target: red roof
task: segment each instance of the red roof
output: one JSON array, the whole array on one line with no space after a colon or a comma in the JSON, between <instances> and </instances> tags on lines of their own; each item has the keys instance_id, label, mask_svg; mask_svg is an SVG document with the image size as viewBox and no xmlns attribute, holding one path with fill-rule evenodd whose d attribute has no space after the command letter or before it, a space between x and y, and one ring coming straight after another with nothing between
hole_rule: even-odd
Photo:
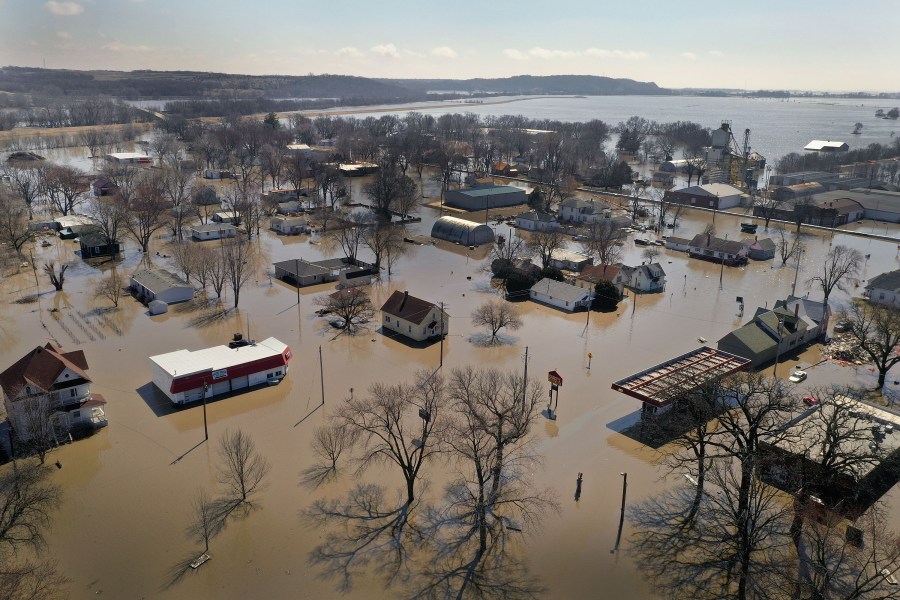
<instances>
[{"instance_id":1,"label":"red roof","mask_svg":"<svg viewBox=\"0 0 900 600\"><path fill-rule=\"evenodd\" d=\"M84 354L81 350L64 353L48 342L44 347L37 347L0 374L0 385L9 397L17 396L21 388L27 385L33 386L44 392L50 391L53 385L62 372L67 368L86 381L91 381L85 371L88 367Z\"/></svg>"}]
</instances>

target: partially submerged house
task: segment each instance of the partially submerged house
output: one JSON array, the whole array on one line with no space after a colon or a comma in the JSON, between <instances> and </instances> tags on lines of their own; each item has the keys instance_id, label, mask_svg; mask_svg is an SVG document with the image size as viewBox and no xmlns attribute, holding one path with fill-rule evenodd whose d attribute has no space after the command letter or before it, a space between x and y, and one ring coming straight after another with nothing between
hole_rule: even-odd
<instances>
[{"instance_id":1,"label":"partially submerged house","mask_svg":"<svg viewBox=\"0 0 900 600\"><path fill-rule=\"evenodd\" d=\"M110 179L106 177L99 177L92 182L92 192L95 197L111 196L118 191L118 186Z\"/></svg>"},{"instance_id":2,"label":"partially submerged house","mask_svg":"<svg viewBox=\"0 0 900 600\"><path fill-rule=\"evenodd\" d=\"M579 272L586 267L593 264L593 259L586 254L579 252L562 248L556 248L550 254L549 266L559 269Z\"/></svg>"},{"instance_id":3,"label":"partially submerged house","mask_svg":"<svg viewBox=\"0 0 900 600\"><path fill-rule=\"evenodd\" d=\"M741 266L747 263L748 250L745 244L740 241L717 238L709 234L698 234L691 240L688 250L690 257L719 263L723 263L727 266Z\"/></svg>"},{"instance_id":4,"label":"partially submerged house","mask_svg":"<svg viewBox=\"0 0 900 600\"><path fill-rule=\"evenodd\" d=\"M48 343L34 349L0 374L0 384L7 416L18 440L27 442L36 435L48 433L60 441L71 432L80 428L100 428L108 424L103 407L106 403L104 399L90 390L91 380L86 373L88 366L83 350L66 352Z\"/></svg>"},{"instance_id":5,"label":"partially submerged house","mask_svg":"<svg viewBox=\"0 0 900 600\"><path fill-rule=\"evenodd\" d=\"M612 210L610 206L603 202L592 199L574 198L569 198L560 203L559 208L559 217L560 221L568 223L590 224L598 222L604 219L612 218Z\"/></svg>"},{"instance_id":6,"label":"partially submerged house","mask_svg":"<svg viewBox=\"0 0 900 600\"><path fill-rule=\"evenodd\" d=\"M768 260L774 258L776 250L776 244L772 239L768 238L759 239L757 238L753 240L743 240L742 242L747 248L747 254L750 259L757 260Z\"/></svg>"},{"instance_id":7,"label":"partially submerged house","mask_svg":"<svg viewBox=\"0 0 900 600\"><path fill-rule=\"evenodd\" d=\"M272 336L264 340L239 345L235 344L224 345L193 351L183 349L168 353L149 357L153 383L173 404L184 404L264 384L278 382L286 376L293 351L286 345Z\"/></svg>"},{"instance_id":8,"label":"partially submerged house","mask_svg":"<svg viewBox=\"0 0 900 600\"><path fill-rule=\"evenodd\" d=\"M758 308L752 320L741 327L722 337L717 344L718 349L750 359L754 369L775 360L779 356L821 339L825 336L831 309L822 303L807 299L789 296L786 300L778 300L772 309Z\"/></svg>"},{"instance_id":9,"label":"partially submerged house","mask_svg":"<svg viewBox=\"0 0 900 600\"><path fill-rule=\"evenodd\" d=\"M80 234L78 238L80 250L80 255L84 259L103 257L113 257L121 253L122 245L120 241L116 240L109 240L107 235L98 229L87 229Z\"/></svg>"},{"instance_id":10,"label":"partially submerged house","mask_svg":"<svg viewBox=\"0 0 900 600\"><path fill-rule=\"evenodd\" d=\"M368 284L377 273L374 265L357 260L346 258L337 258L311 262L298 258L274 263L275 274L276 278L299 287L339 281L342 287L349 287Z\"/></svg>"},{"instance_id":11,"label":"partially submerged house","mask_svg":"<svg viewBox=\"0 0 900 600\"><path fill-rule=\"evenodd\" d=\"M682 204L688 206L720 210L738 207L750 197L741 190L729 184L721 183L710 183L708 184L692 186L676 190L667 191L664 196L666 202Z\"/></svg>"},{"instance_id":12,"label":"partially submerged house","mask_svg":"<svg viewBox=\"0 0 900 600\"><path fill-rule=\"evenodd\" d=\"M170 304L188 301L194 298L194 288L176 275L165 269L142 269L130 275L130 287L134 296L146 304L155 301L159 301Z\"/></svg>"},{"instance_id":13,"label":"partially submerged house","mask_svg":"<svg viewBox=\"0 0 900 600\"><path fill-rule=\"evenodd\" d=\"M435 221L430 235L435 238L467 246L475 246L494 242L494 232L489 226L471 221L449 216L444 216Z\"/></svg>"},{"instance_id":14,"label":"partially submerged house","mask_svg":"<svg viewBox=\"0 0 900 600\"><path fill-rule=\"evenodd\" d=\"M890 272L881 274L871 279L865 287L864 295L871 303L889 306L898 306L900 303L900 270L896 270Z\"/></svg>"},{"instance_id":15,"label":"partially submerged house","mask_svg":"<svg viewBox=\"0 0 900 600\"><path fill-rule=\"evenodd\" d=\"M238 230L236 226L226 223L209 223L207 224L198 224L192 225L190 229L192 239L199 241L217 240L236 237Z\"/></svg>"},{"instance_id":16,"label":"partially submerged house","mask_svg":"<svg viewBox=\"0 0 900 600\"><path fill-rule=\"evenodd\" d=\"M617 290L620 298L623 294L626 283L626 277L619 265L593 265L585 267L576 277L575 285L583 289L594 291L597 284L601 281L607 281L613 284Z\"/></svg>"},{"instance_id":17,"label":"partially submerged house","mask_svg":"<svg viewBox=\"0 0 900 600\"><path fill-rule=\"evenodd\" d=\"M665 241L665 248L678 251L687 252L690 250L691 244L691 239L673 236L668 236Z\"/></svg>"},{"instance_id":18,"label":"partially submerged house","mask_svg":"<svg viewBox=\"0 0 900 600\"><path fill-rule=\"evenodd\" d=\"M284 235L297 235L309 232L309 221L304 217L273 217L270 224L272 230Z\"/></svg>"},{"instance_id":19,"label":"partially submerged house","mask_svg":"<svg viewBox=\"0 0 900 600\"><path fill-rule=\"evenodd\" d=\"M440 305L409 295L407 291L396 290L381 307L383 330L395 332L416 341L422 341L446 335L449 327L449 315L441 309Z\"/></svg>"},{"instance_id":20,"label":"partially submerged house","mask_svg":"<svg viewBox=\"0 0 900 600\"><path fill-rule=\"evenodd\" d=\"M531 300L558 308L567 312L573 312L578 309L589 309L593 296L594 291L548 278L543 278L530 288L529 296Z\"/></svg>"},{"instance_id":21,"label":"partially submerged house","mask_svg":"<svg viewBox=\"0 0 900 600\"><path fill-rule=\"evenodd\" d=\"M515 224L517 228L523 229L529 231L552 231L558 229L560 225L553 214L535 210L519 214L515 218Z\"/></svg>"},{"instance_id":22,"label":"partially submerged house","mask_svg":"<svg viewBox=\"0 0 900 600\"><path fill-rule=\"evenodd\" d=\"M235 225L239 225L241 221L241 216L237 211L231 210L221 210L213 213L212 217L212 221L216 223L225 223Z\"/></svg>"},{"instance_id":23,"label":"partially submerged house","mask_svg":"<svg viewBox=\"0 0 900 600\"><path fill-rule=\"evenodd\" d=\"M621 272L624 285L633 291L640 293L655 293L664 291L666 283L666 276L662 266L658 263L650 263L632 267L620 263L617 266Z\"/></svg>"}]
</instances>

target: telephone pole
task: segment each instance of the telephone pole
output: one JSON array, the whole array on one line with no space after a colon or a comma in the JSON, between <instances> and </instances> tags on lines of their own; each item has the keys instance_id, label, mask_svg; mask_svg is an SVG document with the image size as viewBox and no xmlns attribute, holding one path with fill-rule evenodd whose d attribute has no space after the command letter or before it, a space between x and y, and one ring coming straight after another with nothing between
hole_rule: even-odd
<instances>
[{"instance_id":1,"label":"telephone pole","mask_svg":"<svg viewBox=\"0 0 900 600\"><path fill-rule=\"evenodd\" d=\"M321 404L324 405L325 403L324 372L323 367L322 348L320 344L319 348L320 370L321 392Z\"/></svg>"}]
</instances>

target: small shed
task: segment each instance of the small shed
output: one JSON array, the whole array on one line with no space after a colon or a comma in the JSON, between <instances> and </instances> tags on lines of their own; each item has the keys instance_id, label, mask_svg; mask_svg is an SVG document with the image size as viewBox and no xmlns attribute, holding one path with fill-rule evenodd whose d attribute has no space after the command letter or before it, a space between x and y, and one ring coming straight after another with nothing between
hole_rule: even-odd
<instances>
[{"instance_id":1,"label":"small shed","mask_svg":"<svg viewBox=\"0 0 900 600\"><path fill-rule=\"evenodd\" d=\"M297 235L309 232L309 224L307 219L302 217L273 217L271 221L271 229L283 235Z\"/></svg>"},{"instance_id":2,"label":"small shed","mask_svg":"<svg viewBox=\"0 0 900 600\"><path fill-rule=\"evenodd\" d=\"M168 305L166 302L159 300L154 300L148 303L148 307L150 315L155 315L164 314L168 312Z\"/></svg>"},{"instance_id":3,"label":"small shed","mask_svg":"<svg viewBox=\"0 0 900 600\"><path fill-rule=\"evenodd\" d=\"M547 278L543 278L530 289L530 299L545 304L555 307L568 312L572 312L580 308L589 308L593 297L593 292L573 285Z\"/></svg>"},{"instance_id":4,"label":"small shed","mask_svg":"<svg viewBox=\"0 0 900 600\"><path fill-rule=\"evenodd\" d=\"M174 274L164 269L145 269L134 272L130 277L132 290L138 298L148 302L159 300L168 304L192 300L194 293L194 288Z\"/></svg>"},{"instance_id":5,"label":"small shed","mask_svg":"<svg viewBox=\"0 0 900 600\"><path fill-rule=\"evenodd\" d=\"M222 211L216 211L213 215L211 220L217 223L226 223L234 225L239 224L241 219L240 215L237 211L229 210Z\"/></svg>"},{"instance_id":6,"label":"small shed","mask_svg":"<svg viewBox=\"0 0 900 600\"><path fill-rule=\"evenodd\" d=\"M434 238L469 246L494 242L494 232L489 226L451 216L445 216L438 219L433 225L431 234Z\"/></svg>"}]
</instances>

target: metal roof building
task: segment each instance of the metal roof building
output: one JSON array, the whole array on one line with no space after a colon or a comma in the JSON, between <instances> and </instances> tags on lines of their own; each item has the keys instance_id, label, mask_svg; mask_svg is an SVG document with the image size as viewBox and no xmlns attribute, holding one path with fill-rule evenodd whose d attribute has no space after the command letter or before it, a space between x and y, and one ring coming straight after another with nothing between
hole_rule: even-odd
<instances>
[{"instance_id":1,"label":"metal roof building","mask_svg":"<svg viewBox=\"0 0 900 600\"><path fill-rule=\"evenodd\" d=\"M445 194L444 201L447 205L469 211L488 210L488 209L520 205L526 203L526 192L521 188L510 186L485 185L476 187L456 190L448 190Z\"/></svg>"},{"instance_id":2,"label":"metal roof building","mask_svg":"<svg viewBox=\"0 0 900 600\"><path fill-rule=\"evenodd\" d=\"M157 300L170 304L187 301L193 298L194 291L193 287L173 273L163 269L146 269L137 271L130 276L131 286L135 293L146 302Z\"/></svg>"},{"instance_id":3,"label":"metal roof building","mask_svg":"<svg viewBox=\"0 0 900 600\"><path fill-rule=\"evenodd\" d=\"M160 355L149 357L154 383L175 405L203 399L205 392L206 398L266 383L269 379L279 380L286 375L292 353L289 346L273 337L236 347L222 345L195 351L183 349Z\"/></svg>"},{"instance_id":4,"label":"metal roof building","mask_svg":"<svg viewBox=\"0 0 900 600\"><path fill-rule=\"evenodd\" d=\"M830 152L845 151L849 150L849 146L846 142L834 141L813 140L803 148L804 150L809 151Z\"/></svg>"},{"instance_id":5,"label":"metal roof building","mask_svg":"<svg viewBox=\"0 0 900 600\"><path fill-rule=\"evenodd\" d=\"M431 236L438 239L469 246L494 242L494 232L489 226L471 221L449 216L445 216L438 219L432 227Z\"/></svg>"}]
</instances>

